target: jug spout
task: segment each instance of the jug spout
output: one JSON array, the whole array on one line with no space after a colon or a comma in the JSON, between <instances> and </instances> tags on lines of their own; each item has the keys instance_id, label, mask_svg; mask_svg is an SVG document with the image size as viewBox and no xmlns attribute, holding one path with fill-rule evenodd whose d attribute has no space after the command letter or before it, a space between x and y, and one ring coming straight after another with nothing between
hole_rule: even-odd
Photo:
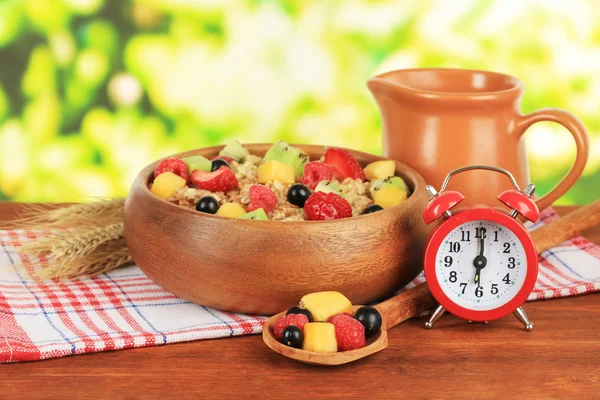
<instances>
[{"instance_id":1,"label":"jug spout","mask_svg":"<svg viewBox=\"0 0 600 400\"><path fill-rule=\"evenodd\" d=\"M398 86L388 79L380 76L370 78L367 82L367 86L372 95L377 99L380 94L391 93L398 91Z\"/></svg>"}]
</instances>

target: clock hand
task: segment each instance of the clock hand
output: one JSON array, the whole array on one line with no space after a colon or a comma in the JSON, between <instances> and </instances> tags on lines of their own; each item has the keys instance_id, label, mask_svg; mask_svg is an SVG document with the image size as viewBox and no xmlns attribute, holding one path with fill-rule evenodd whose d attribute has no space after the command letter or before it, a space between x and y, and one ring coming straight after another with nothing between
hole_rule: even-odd
<instances>
[{"instance_id":1,"label":"clock hand","mask_svg":"<svg viewBox=\"0 0 600 400\"><path fill-rule=\"evenodd\" d=\"M481 237L479 243L479 256L484 256L485 248L485 243L483 235L483 233L481 233Z\"/></svg>"},{"instance_id":2,"label":"clock hand","mask_svg":"<svg viewBox=\"0 0 600 400\"><path fill-rule=\"evenodd\" d=\"M479 245L479 254L474 258L473 264L476 269L474 279L474 283L477 283L480 287L480 279L481 269L485 267L487 263L487 259L484 255L485 251L485 240L482 233L480 238Z\"/></svg>"}]
</instances>

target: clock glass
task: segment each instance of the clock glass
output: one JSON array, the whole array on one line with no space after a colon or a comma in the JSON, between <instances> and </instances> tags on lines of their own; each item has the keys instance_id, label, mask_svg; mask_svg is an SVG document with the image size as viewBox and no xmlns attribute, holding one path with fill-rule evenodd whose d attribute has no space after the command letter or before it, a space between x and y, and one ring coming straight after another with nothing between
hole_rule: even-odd
<instances>
[{"instance_id":1,"label":"clock glass","mask_svg":"<svg viewBox=\"0 0 600 400\"><path fill-rule=\"evenodd\" d=\"M495 222L483 220L473 220L462 224L450 231L442 241L436 255L436 273L438 282L444 294L456 304L467 309L482 311L495 309L504 305L514 298L524 285L527 272L527 259L524 247L518 239L514 232L502 225Z\"/></svg>"}]
</instances>

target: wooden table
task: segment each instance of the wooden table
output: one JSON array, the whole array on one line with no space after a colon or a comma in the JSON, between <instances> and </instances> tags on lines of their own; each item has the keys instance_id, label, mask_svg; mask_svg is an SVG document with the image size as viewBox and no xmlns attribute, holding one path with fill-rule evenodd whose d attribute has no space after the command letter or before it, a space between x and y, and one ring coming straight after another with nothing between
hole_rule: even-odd
<instances>
[{"instance_id":1,"label":"wooden table","mask_svg":"<svg viewBox=\"0 0 600 400\"><path fill-rule=\"evenodd\" d=\"M583 296L529 303L524 307L537 328L528 334L512 315L486 325L470 325L452 316L445 316L431 332L423 329L424 319L410 320L389 332L389 349L349 365L332 368L307 366L287 359L269 350L258 336L211 340L77 356L22 364L0 365L0 399L71 398L238 398L343 398L354 397L368 399L395 398L452 398L463 397L481 399L494 397L507 399L520 398L534 399L553 398L600 398L600 293ZM19 205L0 202L0 220L11 218ZM600 243L600 228L585 234L593 242ZM559 213L564 214L573 208L557 207Z\"/></svg>"}]
</instances>

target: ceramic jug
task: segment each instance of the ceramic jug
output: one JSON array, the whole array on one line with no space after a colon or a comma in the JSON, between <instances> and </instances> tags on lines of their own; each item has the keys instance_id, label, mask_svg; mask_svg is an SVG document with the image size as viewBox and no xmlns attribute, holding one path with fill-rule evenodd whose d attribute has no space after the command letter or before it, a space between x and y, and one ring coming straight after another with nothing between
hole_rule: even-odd
<instances>
[{"instance_id":1,"label":"ceramic jug","mask_svg":"<svg viewBox=\"0 0 600 400\"><path fill-rule=\"evenodd\" d=\"M536 201L540 210L550 205L570 188L581 175L588 158L589 138L581 122L569 112L552 108L541 109L523 116L520 111L520 102L524 89L523 83L512 76L486 71L451 69L408 69L388 72L368 80L368 87L374 96L381 112L383 131L383 148L385 156L399 161L418 171L428 183L439 189L445 176L453 169L472 164L486 164L505 168L513 174L522 189L529 183L529 173L525 145L522 136L529 126L539 121L554 121L566 127L575 140L577 152L576 160L567 175L548 193ZM495 199L502 191L512 188L507 177L487 171L474 171L452 179L449 189L460 191L467 199L460 205L481 204L500 205Z\"/></svg>"}]
</instances>

